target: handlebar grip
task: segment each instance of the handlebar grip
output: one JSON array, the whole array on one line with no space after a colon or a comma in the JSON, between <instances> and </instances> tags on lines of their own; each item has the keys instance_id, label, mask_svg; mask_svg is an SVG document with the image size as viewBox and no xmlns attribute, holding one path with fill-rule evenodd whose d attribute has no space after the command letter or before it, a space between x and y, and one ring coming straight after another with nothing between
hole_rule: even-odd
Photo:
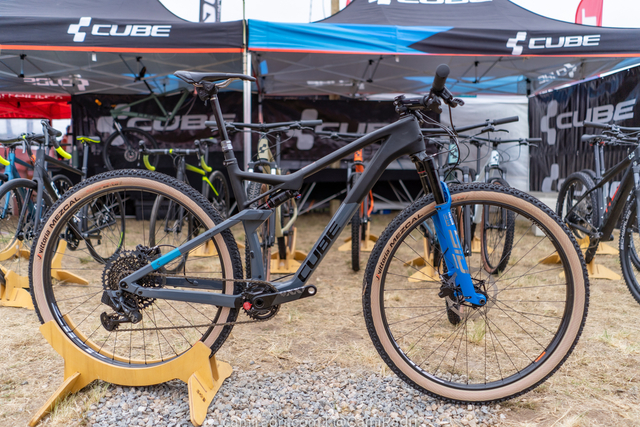
<instances>
[{"instance_id":1,"label":"handlebar grip","mask_svg":"<svg viewBox=\"0 0 640 427\"><path fill-rule=\"evenodd\" d=\"M155 171L157 169L149 163L149 155L143 155L143 162L146 168L151 171Z\"/></svg>"},{"instance_id":2,"label":"handlebar grip","mask_svg":"<svg viewBox=\"0 0 640 427\"><path fill-rule=\"evenodd\" d=\"M72 157L72 155L66 152L62 147L57 144L56 143L55 151L62 157L66 159L71 159Z\"/></svg>"},{"instance_id":3,"label":"handlebar grip","mask_svg":"<svg viewBox=\"0 0 640 427\"><path fill-rule=\"evenodd\" d=\"M321 120L306 120L304 121L299 121L300 126L305 127L310 127L315 126L322 125L323 121Z\"/></svg>"},{"instance_id":4,"label":"handlebar grip","mask_svg":"<svg viewBox=\"0 0 640 427\"><path fill-rule=\"evenodd\" d=\"M445 86L446 80L450 72L450 68L445 64L441 64L436 70L436 71L432 85L432 91L436 93L436 94L443 91Z\"/></svg>"},{"instance_id":5,"label":"handlebar grip","mask_svg":"<svg viewBox=\"0 0 640 427\"><path fill-rule=\"evenodd\" d=\"M2 164L4 166L9 166L10 164L10 162L9 161L5 159L0 155L0 164Z\"/></svg>"},{"instance_id":6,"label":"handlebar grip","mask_svg":"<svg viewBox=\"0 0 640 427\"><path fill-rule=\"evenodd\" d=\"M585 121L584 124L585 127L590 127L602 129L609 129L610 127L610 125L604 124L602 123L590 122Z\"/></svg>"},{"instance_id":7,"label":"handlebar grip","mask_svg":"<svg viewBox=\"0 0 640 427\"><path fill-rule=\"evenodd\" d=\"M206 127L216 127L217 129L217 123L214 121L205 121L204 123Z\"/></svg>"},{"instance_id":8,"label":"handlebar grip","mask_svg":"<svg viewBox=\"0 0 640 427\"><path fill-rule=\"evenodd\" d=\"M527 138L527 141L531 143L531 142L535 143L539 143L542 142L542 138Z\"/></svg>"},{"instance_id":9,"label":"handlebar grip","mask_svg":"<svg viewBox=\"0 0 640 427\"><path fill-rule=\"evenodd\" d=\"M510 116L512 117L508 117L500 119L494 120L493 123L495 125L499 125L514 122L518 122L519 120L519 116Z\"/></svg>"},{"instance_id":10,"label":"handlebar grip","mask_svg":"<svg viewBox=\"0 0 640 427\"><path fill-rule=\"evenodd\" d=\"M601 137L601 135L597 135L585 134L581 136L581 141L584 142L590 142L600 137Z\"/></svg>"}]
</instances>

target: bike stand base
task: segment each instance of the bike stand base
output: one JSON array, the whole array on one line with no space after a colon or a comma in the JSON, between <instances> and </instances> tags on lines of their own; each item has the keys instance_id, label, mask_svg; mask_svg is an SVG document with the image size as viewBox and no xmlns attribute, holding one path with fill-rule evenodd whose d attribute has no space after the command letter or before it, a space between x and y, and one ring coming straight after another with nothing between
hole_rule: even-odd
<instances>
[{"instance_id":1,"label":"bike stand base","mask_svg":"<svg viewBox=\"0 0 640 427\"><path fill-rule=\"evenodd\" d=\"M596 264L594 259L586 265L588 273L590 279L616 280L621 280L622 278L619 274L601 264ZM565 277L564 272L559 274L560 279Z\"/></svg>"},{"instance_id":2,"label":"bike stand base","mask_svg":"<svg viewBox=\"0 0 640 427\"><path fill-rule=\"evenodd\" d=\"M423 248L425 256L423 257L417 257L403 264L404 267L424 267L416 271L409 276L408 281L413 283L418 282L440 282L440 276L433 266L434 262L434 257L428 247L427 239L423 237Z\"/></svg>"},{"instance_id":3,"label":"bike stand base","mask_svg":"<svg viewBox=\"0 0 640 427\"><path fill-rule=\"evenodd\" d=\"M203 424L209 406L225 379L231 375L233 369L228 363L217 361L214 355L210 359L211 351L204 343L198 342L190 349L173 360L159 366L149 366L141 364L139 368L131 368L117 367L92 358L73 344L69 338L62 332L55 321L51 320L40 327L41 333L64 360L64 381L48 400L36 413L28 425L33 427L63 399L70 394L78 391L97 379L121 386L146 386L158 384L175 379L179 379L188 384L190 415L191 421L196 427Z\"/></svg>"},{"instance_id":4,"label":"bike stand base","mask_svg":"<svg viewBox=\"0 0 640 427\"><path fill-rule=\"evenodd\" d=\"M473 238L471 242L471 252L474 253L481 253L481 241L475 236L473 236Z\"/></svg>"},{"instance_id":5,"label":"bike stand base","mask_svg":"<svg viewBox=\"0 0 640 427\"><path fill-rule=\"evenodd\" d=\"M67 242L61 239L59 242L58 247L51 263L51 273L52 277L60 281L65 282L79 284L84 285L88 285L89 281L68 271L62 269L62 259L67 248Z\"/></svg>"},{"instance_id":6,"label":"bike stand base","mask_svg":"<svg viewBox=\"0 0 640 427\"><path fill-rule=\"evenodd\" d=\"M190 251L189 254L190 256L199 257L211 257L218 256L218 254L213 241L209 240L205 244L198 247Z\"/></svg>"},{"instance_id":7,"label":"bike stand base","mask_svg":"<svg viewBox=\"0 0 640 427\"><path fill-rule=\"evenodd\" d=\"M21 241L16 241L12 246L6 249L0 253L0 261L5 261L15 257L21 257L29 260L30 254L30 250L24 249Z\"/></svg>"},{"instance_id":8,"label":"bike stand base","mask_svg":"<svg viewBox=\"0 0 640 427\"><path fill-rule=\"evenodd\" d=\"M35 310L29 289L29 281L28 277L19 275L13 271L0 266L0 270L2 271L4 280L0 284L0 306L24 308Z\"/></svg>"},{"instance_id":9,"label":"bike stand base","mask_svg":"<svg viewBox=\"0 0 640 427\"><path fill-rule=\"evenodd\" d=\"M619 251L614 248L608 244L600 242L596 251L596 255L618 255ZM583 252L588 249L589 243L589 239L590 238L586 237L581 239L576 239L579 245Z\"/></svg>"},{"instance_id":10,"label":"bike stand base","mask_svg":"<svg viewBox=\"0 0 640 427\"><path fill-rule=\"evenodd\" d=\"M596 264L595 259L594 259L589 263L587 265L587 270L590 278L594 279L615 280L621 280L622 277L617 273L601 264ZM559 255L555 251L554 253L537 261L541 264L560 264L561 262ZM564 272L559 274L559 278L564 278ZM583 252L587 249L581 247Z\"/></svg>"},{"instance_id":11,"label":"bike stand base","mask_svg":"<svg viewBox=\"0 0 640 427\"><path fill-rule=\"evenodd\" d=\"M271 261L270 270L272 274L288 274L295 273L300 266L302 261L307 258L307 254L301 251L295 249L297 237L297 231L296 227L291 227L292 239L292 244L287 249L286 258L281 259L278 251L277 251L271 255Z\"/></svg>"},{"instance_id":12,"label":"bike stand base","mask_svg":"<svg viewBox=\"0 0 640 427\"><path fill-rule=\"evenodd\" d=\"M370 233L370 222L366 225L365 238L361 240L360 251L363 252L372 252L373 248L379 237ZM349 237L344 240L346 242L338 247L338 251L344 252L352 250L351 246L351 242L352 238Z\"/></svg>"}]
</instances>

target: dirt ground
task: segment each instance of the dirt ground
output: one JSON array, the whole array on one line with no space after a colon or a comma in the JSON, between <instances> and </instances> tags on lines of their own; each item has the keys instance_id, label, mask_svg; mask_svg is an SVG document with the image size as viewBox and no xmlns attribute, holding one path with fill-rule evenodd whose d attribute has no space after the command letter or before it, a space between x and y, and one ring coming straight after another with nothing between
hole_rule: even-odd
<instances>
[{"instance_id":1,"label":"dirt ground","mask_svg":"<svg viewBox=\"0 0 640 427\"><path fill-rule=\"evenodd\" d=\"M591 279L591 302L586 327L575 351L561 369L541 386L527 394L503 404L509 410L504 424L510 426L640 426L640 398L637 380L640 376L640 325L632 320L640 311L640 307L630 295L623 280L612 281ZM351 272L349 252L338 252L339 241L331 250L312 279L319 292L315 297L284 305L275 320L255 325L237 325L217 357L240 369L287 369L301 362L312 361L322 366L334 363L353 369L392 375L373 347L364 324L361 299L364 258L360 273ZM32 310L0 307L0 426L24 425L62 381L63 361L38 332L39 322ZM105 385L91 386L64 402L52 417L46 418L43 425L83 425L82 414L104 393ZM330 218L328 213L301 216L298 221L298 249L308 252ZM379 215L372 218L372 232L378 235L394 216ZM617 255L598 256L596 261L619 273L620 267ZM233 229L236 240L243 241L242 231ZM609 242L611 246L617 248L617 242ZM347 238L348 228L341 237Z\"/></svg>"}]
</instances>

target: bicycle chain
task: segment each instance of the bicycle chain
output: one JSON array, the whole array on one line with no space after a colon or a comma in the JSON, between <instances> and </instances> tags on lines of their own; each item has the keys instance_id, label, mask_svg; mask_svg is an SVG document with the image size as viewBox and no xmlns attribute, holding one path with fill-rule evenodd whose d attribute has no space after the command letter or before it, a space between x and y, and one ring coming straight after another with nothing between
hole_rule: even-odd
<instances>
[{"instance_id":1,"label":"bicycle chain","mask_svg":"<svg viewBox=\"0 0 640 427\"><path fill-rule=\"evenodd\" d=\"M266 319L256 319L245 321L239 321L219 323L213 323L195 325L181 326L173 326L149 328L123 329L118 329L119 332L157 331L164 330L187 329L191 328L212 327L245 324L263 322L270 320L271 318ZM272 285L270 282L256 279L237 279L215 278L188 276L180 276L183 278L190 281L199 280L217 280L225 282L237 282ZM157 273L150 273L149 276L159 276L166 277L169 275Z\"/></svg>"}]
</instances>

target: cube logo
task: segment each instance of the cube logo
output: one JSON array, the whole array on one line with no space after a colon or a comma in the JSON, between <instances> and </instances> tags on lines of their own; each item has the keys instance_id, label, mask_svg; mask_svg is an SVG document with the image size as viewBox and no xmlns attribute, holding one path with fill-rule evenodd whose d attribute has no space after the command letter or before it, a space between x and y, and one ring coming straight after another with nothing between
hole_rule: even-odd
<instances>
[{"instance_id":1,"label":"cube logo","mask_svg":"<svg viewBox=\"0 0 640 427\"><path fill-rule=\"evenodd\" d=\"M91 25L92 17L82 17L77 24L71 24L68 29L67 34L73 34L73 41L77 43L84 42L88 33L93 36L128 37L169 37L171 28L171 25L153 25L141 24L137 25L97 24Z\"/></svg>"}]
</instances>

